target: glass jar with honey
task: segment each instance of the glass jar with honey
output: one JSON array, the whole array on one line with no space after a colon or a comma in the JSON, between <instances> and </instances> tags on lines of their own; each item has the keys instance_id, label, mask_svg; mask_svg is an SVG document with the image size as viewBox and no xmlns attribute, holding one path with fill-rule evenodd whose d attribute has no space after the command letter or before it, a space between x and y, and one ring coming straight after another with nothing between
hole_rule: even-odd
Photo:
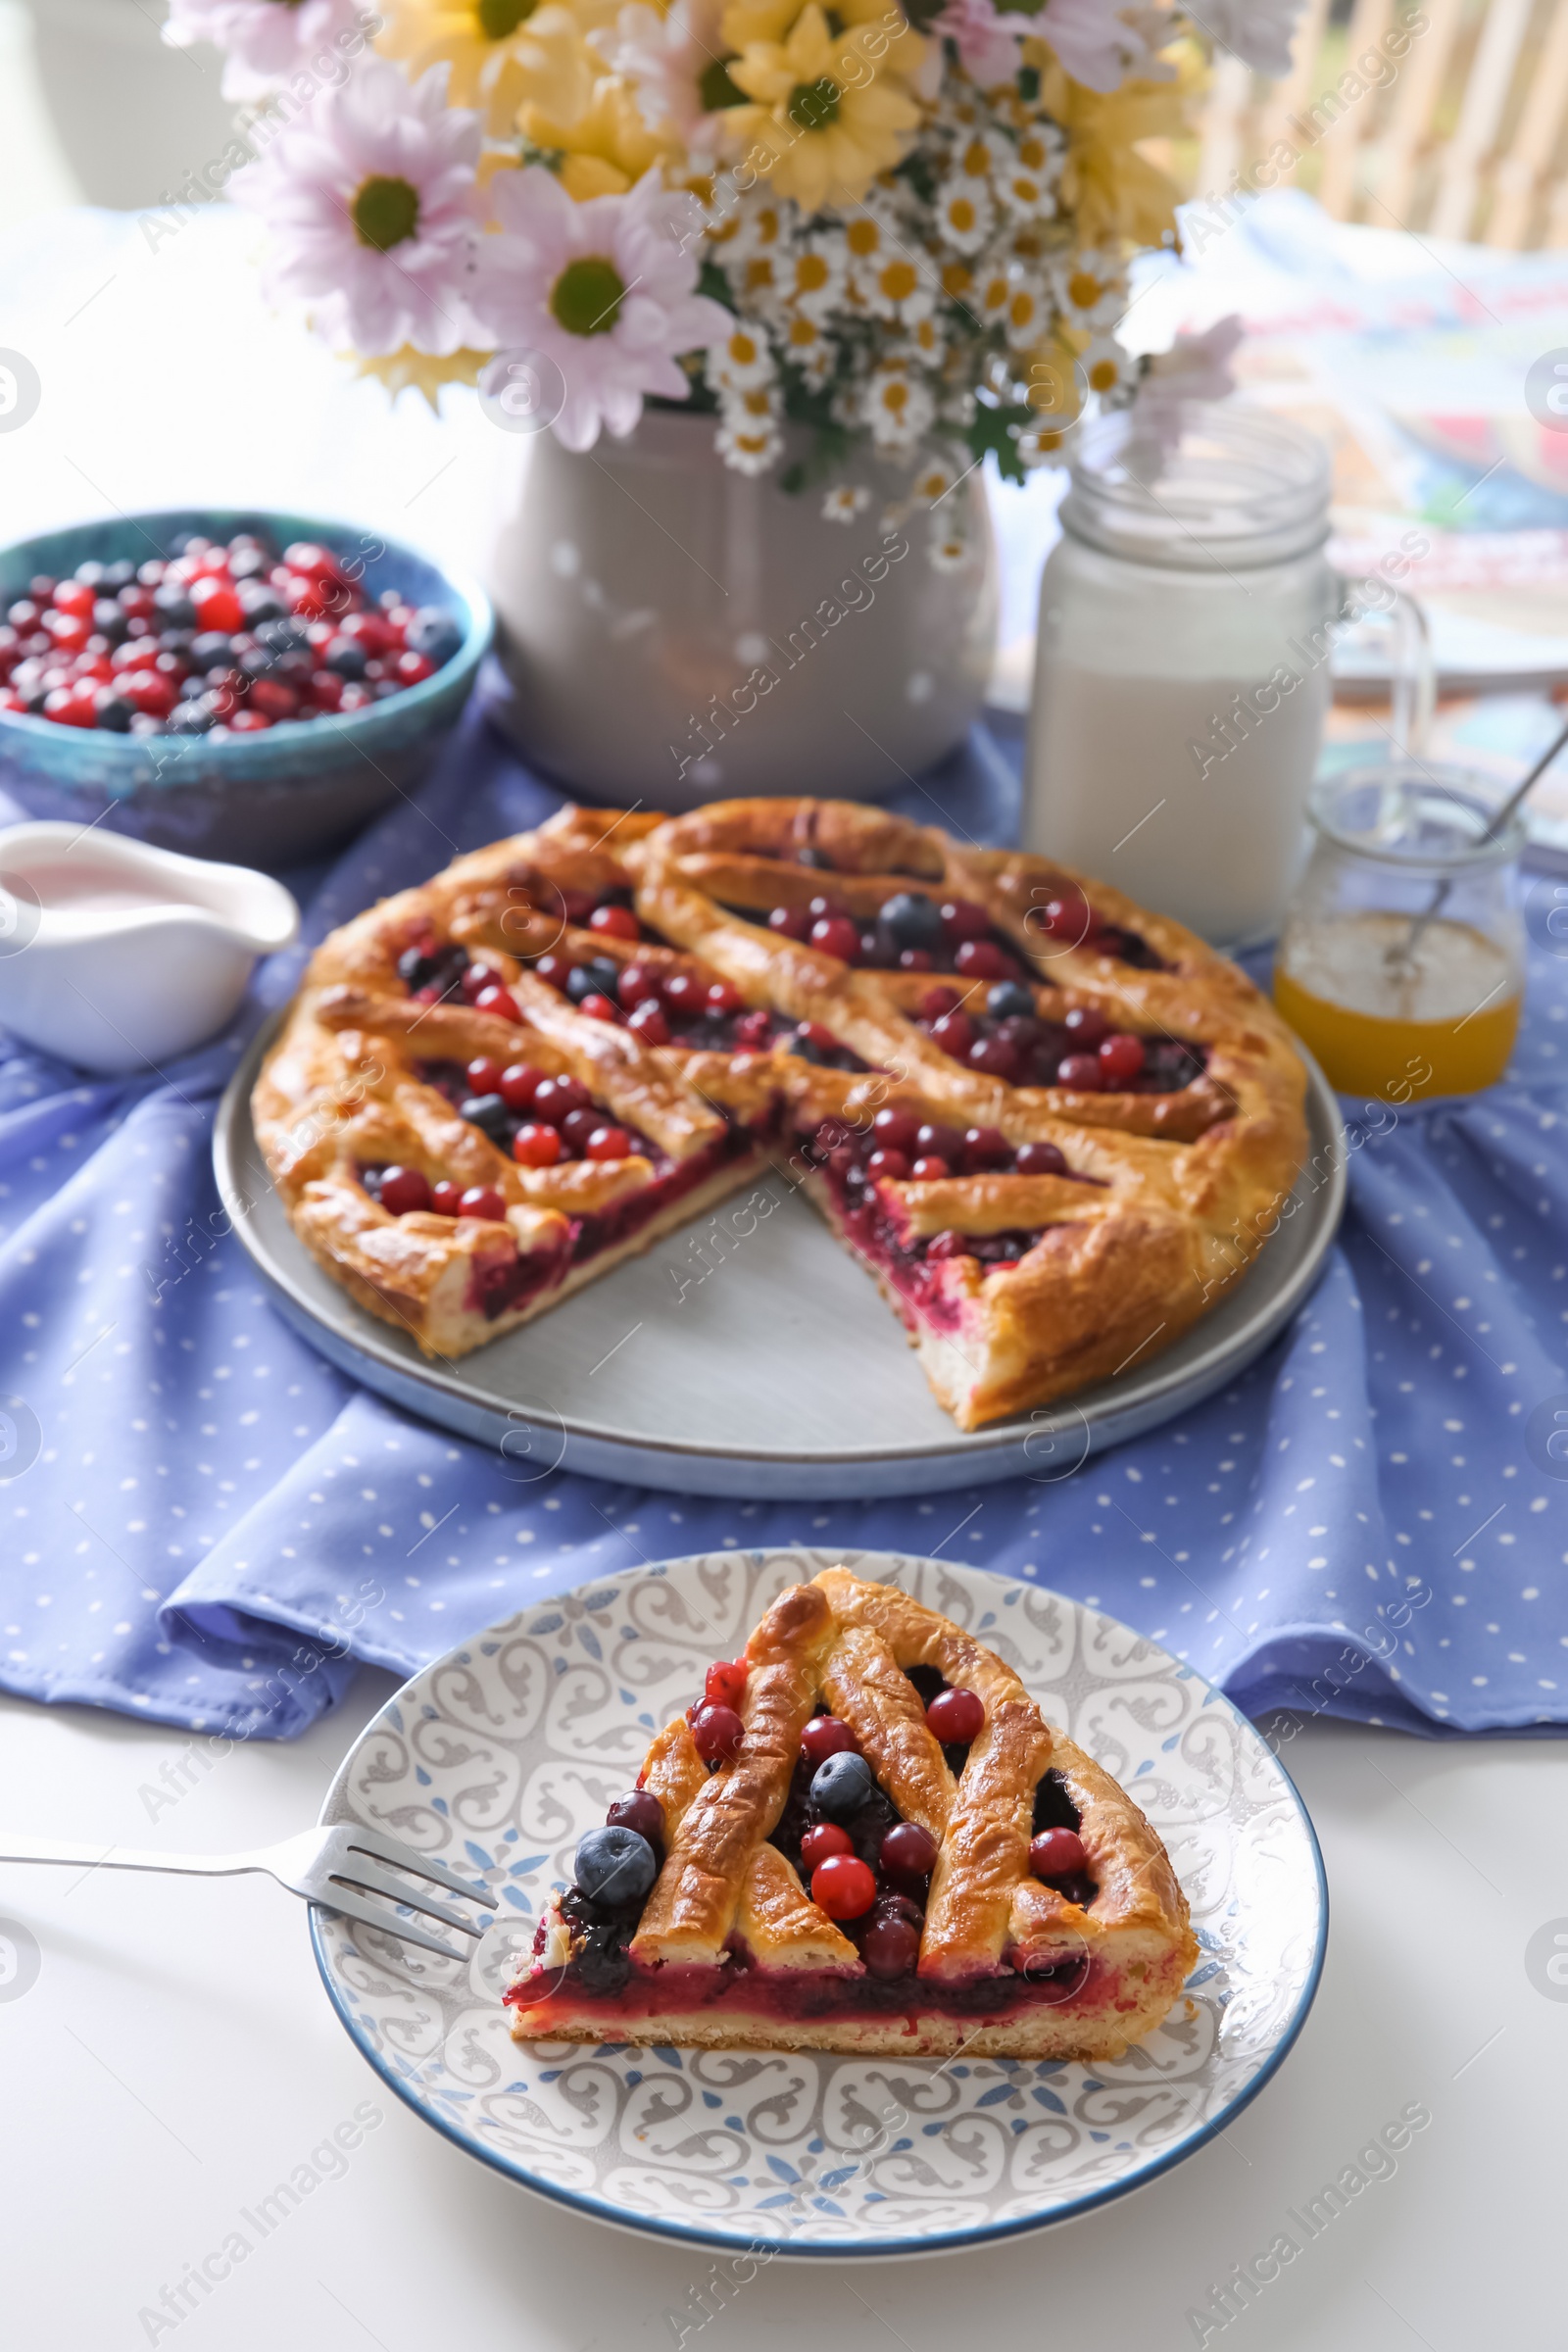
<instances>
[{"instance_id":1,"label":"glass jar with honey","mask_svg":"<svg viewBox=\"0 0 1568 2352\"><path fill-rule=\"evenodd\" d=\"M1288 908L1276 958L1275 1004L1341 1093L1397 1102L1479 1091L1500 1078L1512 1052L1522 1002L1524 938L1514 883L1526 830L1517 813L1497 822L1502 797L1490 780L1460 768L1397 760L1321 780L1310 798L1313 850Z\"/></svg>"}]
</instances>

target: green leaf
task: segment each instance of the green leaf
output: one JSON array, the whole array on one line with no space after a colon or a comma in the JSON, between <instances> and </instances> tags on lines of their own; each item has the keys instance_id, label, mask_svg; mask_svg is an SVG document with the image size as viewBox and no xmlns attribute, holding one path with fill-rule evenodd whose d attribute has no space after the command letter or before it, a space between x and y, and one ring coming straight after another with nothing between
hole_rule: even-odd
<instances>
[{"instance_id":1,"label":"green leaf","mask_svg":"<svg viewBox=\"0 0 1568 2352\"><path fill-rule=\"evenodd\" d=\"M978 460L993 456L1004 480L1022 483L1027 476L1017 446L1017 432L1035 421L1032 411L1022 405L988 403L982 400L978 402L966 437L972 456Z\"/></svg>"}]
</instances>

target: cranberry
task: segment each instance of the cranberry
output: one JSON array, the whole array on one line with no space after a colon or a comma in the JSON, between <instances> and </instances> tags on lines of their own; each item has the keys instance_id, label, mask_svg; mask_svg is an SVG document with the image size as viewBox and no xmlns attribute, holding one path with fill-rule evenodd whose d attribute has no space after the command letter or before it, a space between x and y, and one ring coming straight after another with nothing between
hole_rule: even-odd
<instances>
[{"instance_id":1,"label":"cranberry","mask_svg":"<svg viewBox=\"0 0 1568 2352\"><path fill-rule=\"evenodd\" d=\"M1088 1858L1079 1834L1065 1828L1052 1828L1042 1832L1032 1838L1029 1850L1030 1869L1037 1878L1048 1881L1086 1871Z\"/></svg>"},{"instance_id":2,"label":"cranberry","mask_svg":"<svg viewBox=\"0 0 1568 2352\"><path fill-rule=\"evenodd\" d=\"M930 1033L933 1041L956 1059L965 1060L975 1040L973 1024L968 1016L961 1011L952 1011L935 1020Z\"/></svg>"},{"instance_id":3,"label":"cranberry","mask_svg":"<svg viewBox=\"0 0 1568 2352\"><path fill-rule=\"evenodd\" d=\"M709 985L705 1000L706 1009L711 1013L724 1016L740 1012L743 1008L744 1001L737 989L727 981L719 980Z\"/></svg>"},{"instance_id":4,"label":"cranberry","mask_svg":"<svg viewBox=\"0 0 1568 2352\"><path fill-rule=\"evenodd\" d=\"M915 1114L889 1105L876 1111L872 1124L874 1141L877 1146L907 1153L915 1148L920 1131L920 1122Z\"/></svg>"},{"instance_id":5,"label":"cranberry","mask_svg":"<svg viewBox=\"0 0 1568 2352\"><path fill-rule=\"evenodd\" d=\"M600 1113L592 1108L578 1108L566 1112L560 1121L560 1132L564 1143L575 1152L584 1153L592 1137L601 1130L605 1123Z\"/></svg>"},{"instance_id":6,"label":"cranberry","mask_svg":"<svg viewBox=\"0 0 1568 2352\"><path fill-rule=\"evenodd\" d=\"M245 613L234 588L220 577L208 576L194 580L189 589L190 600L196 611L200 628L230 633L244 625Z\"/></svg>"},{"instance_id":7,"label":"cranberry","mask_svg":"<svg viewBox=\"0 0 1568 2352\"><path fill-rule=\"evenodd\" d=\"M1093 927L1094 919L1087 902L1079 893L1068 891L1052 898L1038 911L1038 925L1053 938L1076 946L1085 940Z\"/></svg>"},{"instance_id":8,"label":"cranberry","mask_svg":"<svg viewBox=\"0 0 1568 2352\"><path fill-rule=\"evenodd\" d=\"M519 1164L534 1167L544 1167L557 1164L563 1156L563 1144L559 1132L552 1126L528 1123L518 1129L512 1142L513 1158Z\"/></svg>"},{"instance_id":9,"label":"cranberry","mask_svg":"<svg viewBox=\"0 0 1568 2352\"><path fill-rule=\"evenodd\" d=\"M564 1074L543 1080L536 1091L533 1107L540 1118L558 1126L571 1110L588 1108L590 1099L587 1090L574 1076Z\"/></svg>"},{"instance_id":10,"label":"cranberry","mask_svg":"<svg viewBox=\"0 0 1568 2352\"><path fill-rule=\"evenodd\" d=\"M889 1916L875 1918L861 1939L861 1953L866 1968L871 1975L881 1981L888 1981L912 1975L918 1960L921 1939L919 1929L901 1917ZM815 1894L815 1882L813 1878L813 1898ZM856 1916L845 1912L839 1916Z\"/></svg>"},{"instance_id":11,"label":"cranberry","mask_svg":"<svg viewBox=\"0 0 1568 2352\"><path fill-rule=\"evenodd\" d=\"M601 1021L618 1023L622 1017L618 1008L608 996L597 991L584 997L580 1002L578 1009L587 1016Z\"/></svg>"},{"instance_id":12,"label":"cranberry","mask_svg":"<svg viewBox=\"0 0 1568 2352\"><path fill-rule=\"evenodd\" d=\"M226 723L230 731L243 733L268 729L274 723L259 710L243 708L234 711Z\"/></svg>"},{"instance_id":13,"label":"cranberry","mask_svg":"<svg viewBox=\"0 0 1568 2352\"><path fill-rule=\"evenodd\" d=\"M830 1716L816 1716L807 1723L801 1738L801 1750L813 1768L826 1761L833 1754L858 1752L858 1743L849 1726L840 1720Z\"/></svg>"},{"instance_id":14,"label":"cranberry","mask_svg":"<svg viewBox=\"0 0 1568 2352\"><path fill-rule=\"evenodd\" d=\"M919 1901L907 1893L884 1887L879 1893L873 1914L873 1919L895 1918L904 1919L918 1930L923 1926L924 1914Z\"/></svg>"},{"instance_id":15,"label":"cranberry","mask_svg":"<svg viewBox=\"0 0 1568 2352\"><path fill-rule=\"evenodd\" d=\"M1019 1147L1014 1162L1015 1172L1028 1176L1064 1175L1068 1172L1068 1164L1064 1155L1056 1146L1048 1142L1030 1142Z\"/></svg>"},{"instance_id":16,"label":"cranberry","mask_svg":"<svg viewBox=\"0 0 1568 2352\"><path fill-rule=\"evenodd\" d=\"M692 1723L692 1737L698 1752L705 1762L732 1761L738 1752L744 1736L744 1727L740 1717L730 1706L706 1703L699 1707Z\"/></svg>"},{"instance_id":17,"label":"cranberry","mask_svg":"<svg viewBox=\"0 0 1568 2352\"><path fill-rule=\"evenodd\" d=\"M808 904L808 911L812 922L832 916L836 911L833 903L824 896L812 897Z\"/></svg>"},{"instance_id":18,"label":"cranberry","mask_svg":"<svg viewBox=\"0 0 1568 2352\"><path fill-rule=\"evenodd\" d=\"M288 719L297 715L301 700L296 690L282 680L263 677L255 680L250 687L251 705L274 721Z\"/></svg>"},{"instance_id":19,"label":"cranberry","mask_svg":"<svg viewBox=\"0 0 1568 2352\"><path fill-rule=\"evenodd\" d=\"M629 942L641 940L642 928L636 916L629 907L616 905L598 906L589 916L588 928L602 935Z\"/></svg>"},{"instance_id":20,"label":"cranberry","mask_svg":"<svg viewBox=\"0 0 1568 2352\"><path fill-rule=\"evenodd\" d=\"M466 1074L470 1093L476 1097L500 1092L504 1073L502 1065L491 1057L479 1056L466 1063Z\"/></svg>"},{"instance_id":21,"label":"cranberry","mask_svg":"<svg viewBox=\"0 0 1568 2352\"><path fill-rule=\"evenodd\" d=\"M779 906L772 909L767 919L769 928L792 940L803 943L808 939L810 928L810 917L805 909L783 906Z\"/></svg>"},{"instance_id":22,"label":"cranberry","mask_svg":"<svg viewBox=\"0 0 1568 2352\"><path fill-rule=\"evenodd\" d=\"M616 992L619 1003L628 1009L648 1003L658 1003L662 986L659 974L648 966L634 962L621 967Z\"/></svg>"},{"instance_id":23,"label":"cranberry","mask_svg":"<svg viewBox=\"0 0 1568 2352\"><path fill-rule=\"evenodd\" d=\"M817 1053L825 1054L839 1050L839 1042L834 1033L823 1024L813 1020L803 1020L797 1025L796 1036L801 1042L815 1049Z\"/></svg>"},{"instance_id":24,"label":"cranberry","mask_svg":"<svg viewBox=\"0 0 1568 2352\"><path fill-rule=\"evenodd\" d=\"M1140 1075L1145 1065L1147 1054L1144 1039L1129 1033L1116 1033L1106 1038L1099 1047L1099 1060L1105 1079L1113 1085L1123 1085Z\"/></svg>"},{"instance_id":25,"label":"cranberry","mask_svg":"<svg viewBox=\"0 0 1568 2352\"><path fill-rule=\"evenodd\" d=\"M1016 970L1014 959L996 943L985 939L967 939L957 947L955 956L955 967L959 974L970 979L1000 980L1011 976Z\"/></svg>"},{"instance_id":26,"label":"cranberry","mask_svg":"<svg viewBox=\"0 0 1568 2352\"><path fill-rule=\"evenodd\" d=\"M1063 1023L1075 1045L1091 1050L1096 1049L1109 1034L1109 1024L1105 1015L1096 1006L1073 1006L1065 1013Z\"/></svg>"},{"instance_id":27,"label":"cranberry","mask_svg":"<svg viewBox=\"0 0 1568 2352\"><path fill-rule=\"evenodd\" d=\"M904 1152L893 1150L875 1150L866 1160L866 1176L870 1180L907 1181L911 1172L911 1164Z\"/></svg>"},{"instance_id":28,"label":"cranberry","mask_svg":"<svg viewBox=\"0 0 1568 2352\"><path fill-rule=\"evenodd\" d=\"M424 656L411 649L397 654L392 666L392 675L400 686L413 686L433 675L435 665Z\"/></svg>"},{"instance_id":29,"label":"cranberry","mask_svg":"<svg viewBox=\"0 0 1568 2352\"><path fill-rule=\"evenodd\" d=\"M663 1001L673 1010L691 1016L700 1014L706 1003L707 983L698 976L687 972L674 972L662 984Z\"/></svg>"},{"instance_id":30,"label":"cranberry","mask_svg":"<svg viewBox=\"0 0 1568 2352\"><path fill-rule=\"evenodd\" d=\"M430 1206L436 1213L455 1218L459 1215L463 1189L450 1181L441 1180L432 1187Z\"/></svg>"},{"instance_id":31,"label":"cranberry","mask_svg":"<svg viewBox=\"0 0 1568 2352\"><path fill-rule=\"evenodd\" d=\"M62 612L75 616L91 615L96 599L96 588L84 582L71 580L62 583L55 591L53 600L55 608Z\"/></svg>"},{"instance_id":32,"label":"cranberry","mask_svg":"<svg viewBox=\"0 0 1568 2352\"><path fill-rule=\"evenodd\" d=\"M829 914L812 923L809 936L810 944L819 950L847 963L857 962L860 952L860 937L856 925L847 917Z\"/></svg>"},{"instance_id":33,"label":"cranberry","mask_svg":"<svg viewBox=\"0 0 1568 2352\"><path fill-rule=\"evenodd\" d=\"M138 710L157 717L166 717L173 708L177 697L175 688L171 680L150 669L141 668L120 676L119 692Z\"/></svg>"},{"instance_id":34,"label":"cranberry","mask_svg":"<svg viewBox=\"0 0 1568 2352\"><path fill-rule=\"evenodd\" d=\"M876 1896L875 1878L868 1866L853 1854L832 1854L812 1871L810 1882L810 1897L830 1919L841 1921L858 1918L871 1908Z\"/></svg>"},{"instance_id":35,"label":"cranberry","mask_svg":"<svg viewBox=\"0 0 1568 2352\"><path fill-rule=\"evenodd\" d=\"M910 1173L914 1181L939 1181L950 1177L953 1171L946 1159L928 1154L919 1157L914 1161Z\"/></svg>"},{"instance_id":36,"label":"cranberry","mask_svg":"<svg viewBox=\"0 0 1568 2352\"><path fill-rule=\"evenodd\" d=\"M622 1160L631 1156L634 1149L630 1135L624 1128L612 1125L599 1125L594 1129L583 1149L585 1157L593 1161Z\"/></svg>"},{"instance_id":37,"label":"cranberry","mask_svg":"<svg viewBox=\"0 0 1568 2352\"><path fill-rule=\"evenodd\" d=\"M976 1693L964 1689L956 1688L943 1690L930 1703L926 1712L927 1723L935 1738L944 1744L969 1744L979 1733L985 1721L984 1705Z\"/></svg>"},{"instance_id":38,"label":"cranberry","mask_svg":"<svg viewBox=\"0 0 1568 2352\"><path fill-rule=\"evenodd\" d=\"M969 1065L987 1075L1010 1082L1016 1077L1020 1062L1020 1054L1017 1046L1003 1036L993 1035L979 1038L971 1047L967 1058Z\"/></svg>"},{"instance_id":39,"label":"cranberry","mask_svg":"<svg viewBox=\"0 0 1568 2352\"><path fill-rule=\"evenodd\" d=\"M809 1873L832 1856L853 1854L853 1840L846 1830L834 1823L823 1822L808 1828L803 1835L800 1847L802 1863Z\"/></svg>"},{"instance_id":40,"label":"cranberry","mask_svg":"<svg viewBox=\"0 0 1568 2352\"><path fill-rule=\"evenodd\" d=\"M538 958L533 967L536 976L558 990L564 990L567 977L573 967L569 958L549 952Z\"/></svg>"},{"instance_id":41,"label":"cranberry","mask_svg":"<svg viewBox=\"0 0 1568 2352\"><path fill-rule=\"evenodd\" d=\"M954 1164L961 1158L964 1138L961 1132L949 1127L929 1123L921 1125L916 1138L916 1149L920 1154L934 1154Z\"/></svg>"},{"instance_id":42,"label":"cranberry","mask_svg":"<svg viewBox=\"0 0 1568 2352\"><path fill-rule=\"evenodd\" d=\"M980 938L990 929L990 916L986 909L973 902L956 900L943 903L940 911L944 935L950 945Z\"/></svg>"},{"instance_id":43,"label":"cranberry","mask_svg":"<svg viewBox=\"0 0 1568 2352\"><path fill-rule=\"evenodd\" d=\"M639 1003L629 1016L628 1025L648 1046L668 1045L671 1033L663 1011L657 1001L650 999Z\"/></svg>"},{"instance_id":44,"label":"cranberry","mask_svg":"<svg viewBox=\"0 0 1568 2352\"><path fill-rule=\"evenodd\" d=\"M990 1127L976 1127L966 1130L963 1142L963 1166L966 1174L1004 1167L1013 1159L1012 1148L1000 1130Z\"/></svg>"},{"instance_id":45,"label":"cranberry","mask_svg":"<svg viewBox=\"0 0 1568 2352\"><path fill-rule=\"evenodd\" d=\"M545 1075L533 1066L521 1062L509 1065L502 1070L493 1087L478 1088L474 1091L499 1091L510 1108L520 1112L530 1109ZM468 1075L471 1080L477 1064L469 1064Z\"/></svg>"},{"instance_id":46,"label":"cranberry","mask_svg":"<svg viewBox=\"0 0 1568 2352\"><path fill-rule=\"evenodd\" d=\"M765 1009L756 1009L744 1015L736 1026L735 1036L737 1045L746 1050L764 1052L771 1042L771 1017Z\"/></svg>"},{"instance_id":47,"label":"cranberry","mask_svg":"<svg viewBox=\"0 0 1568 2352\"><path fill-rule=\"evenodd\" d=\"M1098 1054L1077 1053L1065 1056L1059 1064L1056 1075L1056 1085L1075 1091L1090 1092L1102 1092L1102 1076Z\"/></svg>"},{"instance_id":48,"label":"cranberry","mask_svg":"<svg viewBox=\"0 0 1568 2352\"><path fill-rule=\"evenodd\" d=\"M638 1788L616 1799L607 1810L606 1826L627 1828L657 1847L662 1847L665 1831L664 1811L661 1800L650 1790Z\"/></svg>"},{"instance_id":49,"label":"cranberry","mask_svg":"<svg viewBox=\"0 0 1568 2352\"><path fill-rule=\"evenodd\" d=\"M925 992L921 997L918 1009L922 1021L933 1022L957 1009L962 1001L960 992L947 986L939 986Z\"/></svg>"},{"instance_id":50,"label":"cranberry","mask_svg":"<svg viewBox=\"0 0 1568 2352\"><path fill-rule=\"evenodd\" d=\"M510 991L505 987L497 984L485 988L474 1001L474 1009L514 1023L518 1016L516 1004Z\"/></svg>"},{"instance_id":51,"label":"cranberry","mask_svg":"<svg viewBox=\"0 0 1568 2352\"><path fill-rule=\"evenodd\" d=\"M939 1848L936 1840L921 1825L906 1821L898 1824L885 1835L879 1850L879 1863L884 1874L901 1883L923 1881L934 1868Z\"/></svg>"},{"instance_id":52,"label":"cranberry","mask_svg":"<svg viewBox=\"0 0 1568 2352\"><path fill-rule=\"evenodd\" d=\"M466 1189L462 1193L459 1205L459 1216L499 1222L506 1221L506 1202L503 1195L493 1187L475 1186Z\"/></svg>"},{"instance_id":53,"label":"cranberry","mask_svg":"<svg viewBox=\"0 0 1568 2352\"><path fill-rule=\"evenodd\" d=\"M335 710L341 704L345 683L342 677L330 670L320 669L313 671L309 682L311 698L316 705L325 710Z\"/></svg>"},{"instance_id":54,"label":"cranberry","mask_svg":"<svg viewBox=\"0 0 1568 2352\"><path fill-rule=\"evenodd\" d=\"M487 986L499 983L499 976L490 966L481 962L469 962L462 973L460 983L464 996L472 1004Z\"/></svg>"},{"instance_id":55,"label":"cranberry","mask_svg":"<svg viewBox=\"0 0 1568 2352\"><path fill-rule=\"evenodd\" d=\"M705 1676L705 1698L711 1702L737 1708L746 1689L748 1668L745 1659L711 1663Z\"/></svg>"},{"instance_id":56,"label":"cranberry","mask_svg":"<svg viewBox=\"0 0 1568 2352\"><path fill-rule=\"evenodd\" d=\"M922 949L905 949L900 952L898 959L899 969L922 973L935 969L935 958L929 951Z\"/></svg>"},{"instance_id":57,"label":"cranberry","mask_svg":"<svg viewBox=\"0 0 1568 2352\"><path fill-rule=\"evenodd\" d=\"M385 1169L381 1177L379 1197L382 1206L393 1215L424 1211L431 1206L431 1188L424 1174L416 1168L395 1165Z\"/></svg>"}]
</instances>

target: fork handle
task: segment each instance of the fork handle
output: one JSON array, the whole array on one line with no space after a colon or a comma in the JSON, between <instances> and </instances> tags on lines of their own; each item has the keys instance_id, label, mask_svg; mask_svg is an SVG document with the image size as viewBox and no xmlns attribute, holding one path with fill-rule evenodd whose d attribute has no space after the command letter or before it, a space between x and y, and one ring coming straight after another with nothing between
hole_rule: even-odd
<instances>
[{"instance_id":1,"label":"fork handle","mask_svg":"<svg viewBox=\"0 0 1568 2352\"><path fill-rule=\"evenodd\" d=\"M71 1865L85 1869L104 1867L194 1875L231 1875L267 1867L247 1854L199 1856L179 1855L112 1846L104 1849L74 1841L9 1839L0 1844L0 1864L15 1862Z\"/></svg>"}]
</instances>

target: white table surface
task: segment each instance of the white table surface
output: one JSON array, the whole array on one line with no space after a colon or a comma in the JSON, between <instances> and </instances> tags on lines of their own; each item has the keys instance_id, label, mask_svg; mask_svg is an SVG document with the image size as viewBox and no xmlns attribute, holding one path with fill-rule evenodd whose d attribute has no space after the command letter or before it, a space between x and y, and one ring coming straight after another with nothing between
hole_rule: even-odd
<instances>
[{"instance_id":1,"label":"white table surface","mask_svg":"<svg viewBox=\"0 0 1568 2352\"><path fill-rule=\"evenodd\" d=\"M1535 1931L1568 1909L1568 1741L1427 1742L1320 1721L1284 1747L1323 1843L1333 1899L1328 1963L1315 2008L1284 2070L1225 2134L1169 2175L1097 2215L974 2254L833 2267L775 2261L699 2327L710 2261L577 2218L497 2178L451 2147L391 2096L343 2033L318 1980L302 1905L261 1877L209 1882L0 1865L0 1938L24 1927L40 1947L36 1981L10 1999L0 1965L1 2341L13 2352L109 2352L177 2339L182 2352L427 2351L433 2345L527 2347L527 2352L789 2352L826 2341L838 2352L1075 2344L1105 2352L1163 2352L1200 2340L1188 2315L1237 2263L1250 2262L1384 2126L1419 2101L1432 2124L1222 2331L1226 2345L1306 2352L1457 2352L1507 2342L1541 2352L1561 2346L1561 2136L1568 2004L1534 1987L1524 1958ZM238 1746L151 1822L141 1791L186 1751L184 1737L97 1712L0 1698L0 1777L7 1832L210 1852L278 1839L312 1821L340 1755L393 1685L367 1670L344 1707L296 1743ZM365 2101L381 2116L358 2149L176 2325L141 2317Z\"/></svg>"}]
</instances>

